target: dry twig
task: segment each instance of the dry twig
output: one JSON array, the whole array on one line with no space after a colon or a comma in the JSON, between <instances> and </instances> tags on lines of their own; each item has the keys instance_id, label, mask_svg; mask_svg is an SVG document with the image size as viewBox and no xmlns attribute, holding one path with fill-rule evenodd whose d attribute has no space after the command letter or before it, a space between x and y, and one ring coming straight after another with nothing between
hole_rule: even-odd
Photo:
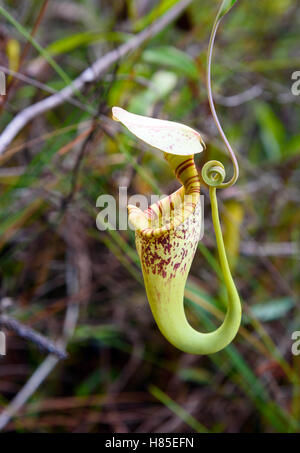
<instances>
[{"instance_id":1,"label":"dry twig","mask_svg":"<svg viewBox=\"0 0 300 453\"><path fill-rule=\"evenodd\" d=\"M68 355L64 350L57 346L54 342L27 326L26 326L13 318L6 315L0 315L0 327L4 327L8 330L15 332L17 335L34 343L41 349L55 355L60 359L66 359Z\"/></svg>"}]
</instances>

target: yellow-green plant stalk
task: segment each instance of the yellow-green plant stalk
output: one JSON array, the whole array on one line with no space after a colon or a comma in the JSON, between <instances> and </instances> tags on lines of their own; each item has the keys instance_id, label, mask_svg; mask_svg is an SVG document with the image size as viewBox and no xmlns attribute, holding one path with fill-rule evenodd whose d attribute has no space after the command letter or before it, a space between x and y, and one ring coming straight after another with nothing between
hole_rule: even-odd
<instances>
[{"instance_id":1,"label":"yellow-green plant stalk","mask_svg":"<svg viewBox=\"0 0 300 453\"><path fill-rule=\"evenodd\" d=\"M227 255L230 267L232 272L234 272L238 261L239 256L240 242L240 228L243 221L244 215L244 208L242 203L238 201L234 200L229 200L226 202L224 202L224 213L221 219L223 226L223 231L224 243L227 251Z\"/></svg>"}]
</instances>

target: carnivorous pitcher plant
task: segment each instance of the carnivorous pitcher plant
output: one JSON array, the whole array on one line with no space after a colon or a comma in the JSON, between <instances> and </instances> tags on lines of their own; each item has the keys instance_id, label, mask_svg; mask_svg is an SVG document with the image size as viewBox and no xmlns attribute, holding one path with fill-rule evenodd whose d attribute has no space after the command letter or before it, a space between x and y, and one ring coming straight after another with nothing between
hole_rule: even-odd
<instances>
[{"instance_id":1,"label":"carnivorous pitcher plant","mask_svg":"<svg viewBox=\"0 0 300 453\"><path fill-rule=\"evenodd\" d=\"M219 218L216 193L216 189L228 187L236 182L238 175L238 165L233 151L218 120L213 101L211 89L211 63L214 40L220 20L236 1L226 0L221 3L212 31L208 51L207 80L208 97L212 115L233 162L234 174L230 181L224 183L225 173L224 165L217 161L209 161L202 167L202 178L209 187L213 221L220 263L228 296L227 313L221 326L211 333L200 333L187 322L184 309L184 290L189 271L196 251L201 229L200 178L194 160L194 154L201 152L204 148L203 140L198 132L183 124L141 116L130 113L119 107L113 107L113 118L123 124L136 136L148 144L163 151L166 160L182 185L178 190L154 204L144 211L133 205L128 205L129 221L135 227L136 245L141 264L147 295L153 315L161 332L169 342L182 351L195 354L209 354L217 352L227 346L235 337L239 328L241 319L241 308L239 296L233 280L227 260Z\"/></svg>"}]
</instances>

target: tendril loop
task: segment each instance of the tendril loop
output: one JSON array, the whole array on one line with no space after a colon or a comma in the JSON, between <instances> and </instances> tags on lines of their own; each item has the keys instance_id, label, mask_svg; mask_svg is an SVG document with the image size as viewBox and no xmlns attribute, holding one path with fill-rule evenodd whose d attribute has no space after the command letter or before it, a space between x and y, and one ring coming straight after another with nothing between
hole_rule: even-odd
<instances>
[{"instance_id":1,"label":"tendril loop","mask_svg":"<svg viewBox=\"0 0 300 453\"><path fill-rule=\"evenodd\" d=\"M215 160L211 160L211 161L206 162L202 169L202 177L206 184L209 186L217 188L222 187L222 184L226 176L226 174L224 166L221 162Z\"/></svg>"}]
</instances>

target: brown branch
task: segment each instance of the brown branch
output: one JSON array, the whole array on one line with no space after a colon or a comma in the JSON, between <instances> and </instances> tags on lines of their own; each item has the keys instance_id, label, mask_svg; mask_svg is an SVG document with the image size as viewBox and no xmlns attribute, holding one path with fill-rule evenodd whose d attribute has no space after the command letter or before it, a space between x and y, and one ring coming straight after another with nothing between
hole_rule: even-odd
<instances>
[{"instance_id":1,"label":"brown branch","mask_svg":"<svg viewBox=\"0 0 300 453\"><path fill-rule=\"evenodd\" d=\"M41 349L55 355L60 359L65 359L69 356L64 350L57 346L55 344L53 341L40 334L31 328L23 324L11 317L4 315L0 315L0 326L14 332L19 336L34 343Z\"/></svg>"}]
</instances>

